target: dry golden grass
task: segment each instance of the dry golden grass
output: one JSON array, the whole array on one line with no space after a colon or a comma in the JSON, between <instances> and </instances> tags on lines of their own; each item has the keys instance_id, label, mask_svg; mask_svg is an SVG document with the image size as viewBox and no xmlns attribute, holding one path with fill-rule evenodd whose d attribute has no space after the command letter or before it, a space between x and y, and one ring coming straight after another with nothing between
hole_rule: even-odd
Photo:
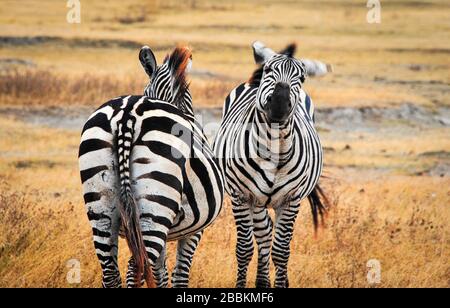
<instances>
[{"instance_id":1,"label":"dry golden grass","mask_svg":"<svg viewBox=\"0 0 450 308\"><path fill-rule=\"evenodd\" d=\"M366 262L371 259L378 259L382 266L382 287L449 287L450 230L448 205L450 201L450 179L446 178L423 176L410 176L381 173L375 169L332 169L330 173L335 180L324 183L339 201L330 214L326 228L314 239L310 211L306 203L297 221L292 247L292 255L289 268L292 287L368 287ZM0 132L0 192L0 287L100 287L100 270L92 244L91 233L83 205L77 167L76 155L79 133L31 126L2 117ZM235 228L230 207L228 202L216 223L207 230L194 260L191 287L233 287L236 267L234 254ZM70 258L81 261L81 285L71 285L66 282L67 262ZM121 241L120 263L124 273L129 254L125 243ZM254 285L256 263L255 257L250 266L249 287ZM383 146L393 153L401 153L407 146L399 147L386 142ZM174 265L175 244L169 243L169 269ZM358 148L370 149L374 140L358 143ZM432 150L448 150L448 144L428 148ZM328 153L328 159L334 160L341 153ZM325 141L325 146L331 146L331 141Z\"/></svg>"},{"instance_id":2,"label":"dry golden grass","mask_svg":"<svg viewBox=\"0 0 450 308\"><path fill-rule=\"evenodd\" d=\"M85 105L98 106L103 102L123 94L137 94L142 93L145 86L144 80L139 80L131 77L118 79L113 76L102 76L89 74L85 74L78 77L70 77L48 71L40 70L29 70L23 71L13 70L0 74L0 100L3 104L10 105L25 105L29 106L38 105Z\"/></svg>"}]
</instances>

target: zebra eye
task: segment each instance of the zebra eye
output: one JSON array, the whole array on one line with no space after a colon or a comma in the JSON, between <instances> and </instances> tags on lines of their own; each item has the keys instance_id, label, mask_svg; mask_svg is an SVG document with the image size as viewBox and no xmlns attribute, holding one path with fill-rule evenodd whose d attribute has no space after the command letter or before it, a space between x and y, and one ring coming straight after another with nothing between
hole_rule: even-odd
<instances>
[{"instance_id":1,"label":"zebra eye","mask_svg":"<svg viewBox=\"0 0 450 308\"><path fill-rule=\"evenodd\" d=\"M266 75L267 74L269 73L272 72L272 69L269 67L265 67L264 71Z\"/></svg>"}]
</instances>

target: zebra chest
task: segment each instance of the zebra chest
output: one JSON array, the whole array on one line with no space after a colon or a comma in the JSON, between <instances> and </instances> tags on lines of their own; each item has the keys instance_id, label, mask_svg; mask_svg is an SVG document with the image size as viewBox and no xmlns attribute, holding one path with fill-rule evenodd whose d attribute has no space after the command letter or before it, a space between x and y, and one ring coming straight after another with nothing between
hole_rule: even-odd
<instances>
[{"instance_id":1,"label":"zebra chest","mask_svg":"<svg viewBox=\"0 0 450 308\"><path fill-rule=\"evenodd\" d=\"M254 200L254 202L260 205L265 205L268 207L277 207L282 204L292 196L295 195L297 182L290 182L290 177L286 172L278 170L266 170L263 172L253 174L253 182L246 185L242 192L248 200Z\"/></svg>"}]
</instances>

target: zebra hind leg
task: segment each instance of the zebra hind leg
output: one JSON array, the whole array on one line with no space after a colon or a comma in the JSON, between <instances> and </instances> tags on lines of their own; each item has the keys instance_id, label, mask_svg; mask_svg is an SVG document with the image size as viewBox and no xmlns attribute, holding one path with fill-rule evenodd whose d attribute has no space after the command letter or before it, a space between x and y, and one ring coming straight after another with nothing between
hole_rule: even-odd
<instances>
[{"instance_id":1,"label":"zebra hind leg","mask_svg":"<svg viewBox=\"0 0 450 308\"><path fill-rule=\"evenodd\" d=\"M157 289L158 288L166 288L168 287L169 277L167 268L166 257L166 247L164 247L156 263L153 271L156 282Z\"/></svg>"},{"instance_id":2,"label":"zebra hind leg","mask_svg":"<svg viewBox=\"0 0 450 308\"><path fill-rule=\"evenodd\" d=\"M192 261L193 257L203 234L203 230L191 236L178 241L177 250L177 255L176 264L172 276L172 288L187 288L189 283L190 267L191 269Z\"/></svg>"},{"instance_id":3,"label":"zebra hind leg","mask_svg":"<svg viewBox=\"0 0 450 308\"><path fill-rule=\"evenodd\" d=\"M269 270L270 268L270 253L272 241L272 232L273 224L268 212L267 208L256 208L253 213L254 231L255 238L258 246L258 264L256 282L256 288L269 288L271 287Z\"/></svg>"},{"instance_id":4,"label":"zebra hind leg","mask_svg":"<svg viewBox=\"0 0 450 308\"><path fill-rule=\"evenodd\" d=\"M238 203L232 202L233 209L233 213L237 229L237 233L236 254L238 266L236 288L246 288L248 266L253 256L254 245L253 242L253 223L252 214L251 210L247 204L243 203Z\"/></svg>"},{"instance_id":5,"label":"zebra hind leg","mask_svg":"<svg viewBox=\"0 0 450 308\"><path fill-rule=\"evenodd\" d=\"M166 248L164 248L161 253L159 258L155 264L153 271L154 277L156 281L156 288L168 288L168 272L166 264ZM136 269L133 257L129 258L127 274L126 278L127 288L136 288L141 287L136 284ZM145 277L142 277L141 286L145 284Z\"/></svg>"},{"instance_id":6,"label":"zebra hind leg","mask_svg":"<svg viewBox=\"0 0 450 308\"><path fill-rule=\"evenodd\" d=\"M93 238L95 250L102 269L102 286L106 288L116 288L122 286L117 260L118 250L118 238L121 221L120 214L120 205L118 193L117 162L116 154L113 151L113 137L111 133L107 133L104 129L108 129L109 120L104 120L101 111L91 120L94 122L87 122L85 126L79 152L79 164L81 181L83 186L83 195L87 213L93 233Z\"/></svg>"},{"instance_id":7,"label":"zebra hind leg","mask_svg":"<svg viewBox=\"0 0 450 308\"><path fill-rule=\"evenodd\" d=\"M128 262L128 266L126 278L126 282L127 288L138 288L143 285L144 285L145 281L144 276L143 276L141 281L141 285L139 287L136 283L136 269L135 262L132 256L129 260Z\"/></svg>"},{"instance_id":8,"label":"zebra hind leg","mask_svg":"<svg viewBox=\"0 0 450 308\"><path fill-rule=\"evenodd\" d=\"M289 206L283 207L276 210L275 236L272 248L272 259L276 267L275 288L289 288L288 269L288 262L290 255L290 243L292 238L295 222L300 206L299 201L298 203L294 203Z\"/></svg>"},{"instance_id":9,"label":"zebra hind leg","mask_svg":"<svg viewBox=\"0 0 450 308\"><path fill-rule=\"evenodd\" d=\"M110 207L105 206L101 203L106 200L98 200L93 204L87 202L88 212L88 217L92 227L93 233L94 247L102 269L102 288L121 288L121 279L117 260L118 252L118 234L114 230L118 229L118 225L120 220L119 215Z\"/></svg>"},{"instance_id":10,"label":"zebra hind leg","mask_svg":"<svg viewBox=\"0 0 450 308\"><path fill-rule=\"evenodd\" d=\"M107 288L118 288L122 286L120 274L117 260L118 252L118 235L121 221L118 207L119 203L118 199L114 192L114 184L108 181L112 182L114 178L108 170L103 175L104 181L100 173L90 178L83 183L84 187L84 199L86 206L87 214L93 233L93 240L96 254L102 269L102 287Z\"/></svg>"},{"instance_id":11,"label":"zebra hind leg","mask_svg":"<svg viewBox=\"0 0 450 308\"><path fill-rule=\"evenodd\" d=\"M157 274L162 273L164 266L160 263L165 260L165 253L169 231L173 224L175 218L180 212L181 208L182 184L178 179L183 179L181 170L179 166L182 162L175 164L165 159L157 160L156 158L150 163L146 163L147 157L152 157L152 154L146 146L135 145L131 161L135 162L131 168L133 191L139 210L139 217L143 240L150 265L152 266L153 270L158 269ZM160 146L168 153L173 150L168 146ZM142 159L145 163L137 163ZM154 271L148 274L153 275Z\"/></svg>"}]
</instances>

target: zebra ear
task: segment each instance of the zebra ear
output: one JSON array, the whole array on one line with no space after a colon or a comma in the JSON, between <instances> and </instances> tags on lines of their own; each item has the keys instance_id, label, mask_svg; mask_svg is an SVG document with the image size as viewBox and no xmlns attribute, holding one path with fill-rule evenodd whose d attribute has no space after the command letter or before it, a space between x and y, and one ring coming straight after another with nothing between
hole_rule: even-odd
<instances>
[{"instance_id":1,"label":"zebra ear","mask_svg":"<svg viewBox=\"0 0 450 308\"><path fill-rule=\"evenodd\" d=\"M147 46L143 46L140 51L139 55L139 59L141 63L141 64L148 75L150 77L152 76L156 69L157 65L156 59L151 49Z\"/></svg>"},{"instance_id":2,"label":"zebra ear","mask_svg":"<svg viewBox=\"0 0 450 308\"><path fill-rule=\"evenodd\" d=\"M190 73L192 69L193 61L192 62L192 58L193 57L189 58L188 63L185 70L185 73Z\"/></svg>"},{"instance_id":3,"label":"zebra ear","mask_svg":"<svg viewBox=\"0 0 450 308\"><path fill-rule=\"evenodd\" d=\"M308 76L312 77L316 77L323 76L334 71L331 65L322 62L317 60L304 59L300 59L305 66L307 73Z\"/></svg>"},{"instance_id":4,"label":"zebra ear","mask_svg":"<svg viewBox=\"0 0 450 308\"><path fill-rule=\"evenodd\" d=\"M270 60L276 53L271 49L265 46L262 42L258 41L257 41L252 44L253 49L254 57L256 63L259 64L263 64Z\"/></svg>"},{"instance_id":5,"label":"zebra ear","mask_svg":"<svg viewBox=\"0 0 450 308\"><path fill-rule=\"evenodd\" d=\"M286 47L286 48L281 51L280 50L280 54L282 54L292 58L295 54L297 49L297 45L294 43L291 44Z\"/></svg>"}]
</instances>

